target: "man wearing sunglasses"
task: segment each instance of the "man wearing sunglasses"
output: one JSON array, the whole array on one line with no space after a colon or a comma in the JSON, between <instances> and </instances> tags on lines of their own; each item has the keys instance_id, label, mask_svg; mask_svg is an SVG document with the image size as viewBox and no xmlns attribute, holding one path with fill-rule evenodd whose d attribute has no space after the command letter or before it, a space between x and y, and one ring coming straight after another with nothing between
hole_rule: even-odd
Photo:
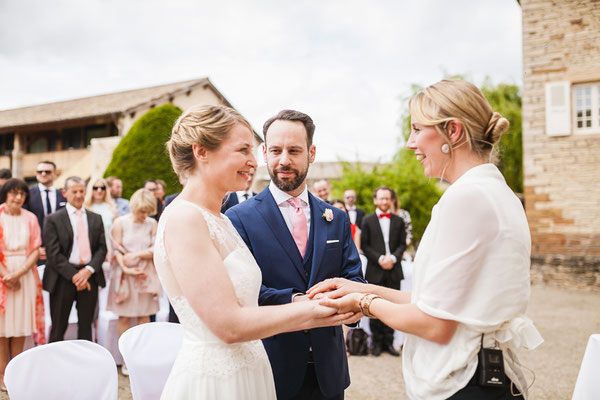
<instances>
[{"instance_id":1,"label":"man wearing sunglasses","mask_svg":"<svg viewBox=\"0 0 600 400\"><path fill-rule=\"evenodd\" d=\"M54 162L50 161L42 161L37 165L36 172L36 179L38 183L30 188L29 202L24 205L24 208L34 213L38 220L41 229L43 230L44 220L46 216L66 206L66 200L61 191L54 187L54 181L57 176L56 166ZM40 257L39 264L45 264L46 257L44 243L40 249Z\"/></svg>"}]
</instances>

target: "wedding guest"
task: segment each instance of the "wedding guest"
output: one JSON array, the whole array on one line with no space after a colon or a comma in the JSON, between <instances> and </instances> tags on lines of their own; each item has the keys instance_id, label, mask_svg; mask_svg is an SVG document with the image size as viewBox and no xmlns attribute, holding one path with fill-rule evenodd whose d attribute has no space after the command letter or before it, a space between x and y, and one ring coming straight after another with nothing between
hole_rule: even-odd
<instances>
[{"instance_id":1,"label":"wedding guest","mask_svg":"<svg viewBox=\"0 0 600 400\"><path fill-rule=\"evenodd\" d=\"M368 282L390 288L399 289L401 282L404 277L401 263L403 254L406 248L405 227L401 218L390 212L392 191L389 187L381 186L374 190L373 200L376 206L376 212L364 217L361 232L361 248L367 259L365 278ZM394 329L379 320L375 319L370 322L370 329L372 333L372 342L371 353L375 356L379 356L383 350L393 356L399 356L399 352L393 347Z\"/></svg>"},{"instance_id":2,"label":"wedding guest","mask_svg":"<svg viewBox=\"0 0 600 400\"><path fill-rule=\"evenodd\" d=\"M36 265L39 254L39 248L41 244L41 234L36 215L22 208L29 194L29 190L26 183L19 179L11 178L6 181L0 192L0 251L0 389L6 391L4 384L4 372L8 361L22 352L26 336L34 334L34 341L38 344L46 343L45 334L44 309L41 284Z\"/></svg>"},{"instance_id":3,"label":"wedding guest","mask_svg":"<svg viewBox=\"0 0 600 400\"><path fill-rule=\"evenodd\" d=\"M65 193L67 200L67 206L46 217L43 233L44 242L47 248L47 262L43 277L43 288L50 293L50 312L52 323L49 342L63 341L73 301L77 301L78 329L78 339L92 340L92 323L98 300L98 287L105 287L105 280L102 265L107 253L104 230L101 216L83 208L86 189L83 179L73 176L65 179Z\"/></svg>"},{"instance_id":4,"label":"wedding guest","mask_svg":"<svg viewBox=\"0 0 600 400\"><path fill-rule=\"evenodd\" d=\"M9 169L3 168L5 169L0 169L0 189L8 179L12 178L12 173L10 169Z\"/></svg>"},{"instance_id":5,"label":"wedding guest","mask_svg":"<svg viewBox=\"0 0 600 400\"><path fill-rule=\"evenodd\" d=\"M96 179L91 179L88 184L84 204L85 208L101 216L104 228L106 240L107 250L109 254L111 249L110 238L110 230L114 219L118 217L118 213L117 208L111 197L108 187L107 181L101 178Z\"/></svg>"},{"instance_id":6,"label":"wedding guest","mask_svg":"<svg viewBox=\"0 0 600 400\"><path fill-rule=\"evenodd\" d=\"M343 197L344 203L349 215L351 223L356 224L356 226L361 227L362 223L362 220L365 215L365 211L361 209L356 207L356 203L357 197L355 190L351 189L348 189L344 191Z\"/></svg>"},{"instance_id":7,"label":"wedding guest","mask_svg":"<svg viewBox=\"0 0 600 400\"><path fill-rule=\"evenodd\" d=\"M313 184L313 190L317 196L319 198L323 201L327 203L329 203L330 199L330 186L327 180L322 179L317 181Z\"/></svg>"},{"instance_id":8,"label":"wedding guest","mask_svg":"<svg viewBox=\"0 0 600 400\"><path fill-rule=\"evenodd\" d=\"M156 182L156 188L155 195L161 202L164 206L164 197L166 193L166 184L164 180L158 179L154 181Z\"/></svg>"},{"instance_id":9,"label":"wedding guest","mask_svg":"<svg viewBox=\"0 0 600 400\"><path fill-rule=\"evenodd\" d=\"M412 222L410 214L408 211L400 208L400 201L395 191L392 189L392 201L391 212L399 216L403 221L405 226L406 234L406 242L408 248L412 242Z\"/></svg>"},{"instance_id":10,"label":"wedding guest","mask_svg":"<svg viewBox=\"0 0 600 400\"><path fill-rule=\"evenodd\" d=\"M149 179L144 182L143 188L149 191L155 196L156 200L156 211L154 215L152 215L152 219L153 218L157 221L159 220L160 216L162 213L163 207L164 209L162 202L159 198L157 193L159 193L158 186L156 182L156 180L150 179Z\"/></svg>"},{"instance_id":11,"label":"wedding guest","mask_svg":"<svg viewBox=\"0 0 600 400\"><path fill-rule=\"evenodd\" d=\"M130 200L131 213L116 219L113 224L111 232L113 251L107 309L119 316L117 327L119 337L132 326L133 319L137 317L137 324L146 323L150 321L149 317L159 311L159 298L161 288L153 261L153 248L157 224L150 216L156 212L156 199L152 192L140 188L132 196ZM122 364L122 374L128 375L126 365Z\"/></svg>"},{"instance_id":12,"label":"wedding guest","mask_svg":"<svg viewBox=\"0 0 600 400\"><path fill-rule=\"evenodd\" d=\"M403 354L403 373L409 398L470 399L523 399L527 394L528 386L515 355L518 347L535 348L543 341L531 320L525 316L530 293L530 265L531 237L523 207L496 166L492 164L494 147L509 127L508 121L492 109L481 91L471 84L461 80L443 80L417 93L409 102L412 130L407 145L422 164L426 177L443 179L451 183L433 210L431 219L415 256L412 294L370 284L362 285L339 279L321 283L310 291L311 295L326 290L334 290L327 295L338 299L322 301L343 310L355 309L407 333ZM506 385L499 387L481 386L479 382L481 367L477 361L482 349L498 346L502 352Z\"/></svg>"},{"instance_id":13,"label":"wedding guest","mask_svg":"<svg viewBox=\"0 0 600 400\"><path fill-rule=\"evenodd\" d=\"M354 242L357 249L360 253L361 249L360 248L361 232L357 224L351 222L350 224L352 239ZM339 199L334 199L331 201L331 205L349 214L344 202Z\"/></svg>"},{"instance_id":14,"label":"wedding guest","mask_svg":"<svg viewBox=\"0 0 600 400\"><path fill-rule=\"evenodd\" d=\"M223 200L223 205L221 208L221 213L225 213L228 209L243 202L256 195L251 189L254 177L255 170L249 174L249 178L244 188L244 190L228 193Z\"/></svg>"},{"instance_id":15,"label":"wedding guest","mask_svg":"<svg viewBox=\"0 0 600 400\"><path fill-rule=\"evenodd\" d=\"M61 190L58 190L54 185L54 181L58 175L55 162L50 161L42 161L37 164L36 175L37 185L30 187L28 200L23 207L36 215L40 228L43 232L45 217L66 206L66 200ZM45 240L42 236L42 246L39 250L39 259L38 264L44 264L46 260Z\"/></svg>"},{"instance_id":16,"label":"wedding guest","mask_svg":"<svg viewBox=\"0 0 600 400\"><path fill-rule=\"evenodd\" d=\"M122 216L130 212L129 207L129 200L122 198L122 193L123 187L122 182L119 178L112 176L106 177L106 181L110 189L110 193L111 197L115 203L118 211L118 216Z\"/></svg>"}]
</instances>

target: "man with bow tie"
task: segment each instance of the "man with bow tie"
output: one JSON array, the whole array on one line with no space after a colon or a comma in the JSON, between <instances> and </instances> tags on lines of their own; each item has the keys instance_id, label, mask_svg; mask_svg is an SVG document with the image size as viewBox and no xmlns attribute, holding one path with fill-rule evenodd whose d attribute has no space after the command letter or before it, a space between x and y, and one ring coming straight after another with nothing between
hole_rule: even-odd
<instances>
[{"instance_id":1,"label":"man with bow tie","mask_svg":"<svg viewBox=\"0 0 600 400\"><path fill-rule=\"evenodd\" d=\"M392 190L385 186L381 186L374 190L374 203L377 207L375 212L364 217L362 225L361 248L368 260L366 270L365 279L370 283L396 289L400 289L400 281L404 278L401 265L402 256L406 248L406 236L404 222L400 217L390 212L392 201ZM370 324L372 335L372 355L379 356L383 350L396 357L400 354L393 348L393 329L387 326L377 319L371 319Z\"/></svg>"}]
</instances>

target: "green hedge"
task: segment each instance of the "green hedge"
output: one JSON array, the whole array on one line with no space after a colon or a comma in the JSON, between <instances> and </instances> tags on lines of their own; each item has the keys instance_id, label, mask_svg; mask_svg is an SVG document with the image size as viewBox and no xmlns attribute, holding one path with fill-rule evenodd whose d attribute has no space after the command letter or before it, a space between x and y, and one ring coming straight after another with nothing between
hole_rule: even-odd
<instances>
[{"instance_id":1,"label":"green hedge","mask_svg":"<svg viewBox=\"0 0 600 400\"><path fill-rule=\"evenodd\" d=\"M166 104L150 110L135 122L127 134L121 141L113 153L112 159L104 173L104 177L115 176L121 179L123 183L123 197L128 198L138 189L142 187L144 181L148 179L163 179L167 185L167 194L178 192L182 189L177 177L172 168L165 146L169 138L174 123L183 111L172 104Z\"/></svg>"}]
</instances>

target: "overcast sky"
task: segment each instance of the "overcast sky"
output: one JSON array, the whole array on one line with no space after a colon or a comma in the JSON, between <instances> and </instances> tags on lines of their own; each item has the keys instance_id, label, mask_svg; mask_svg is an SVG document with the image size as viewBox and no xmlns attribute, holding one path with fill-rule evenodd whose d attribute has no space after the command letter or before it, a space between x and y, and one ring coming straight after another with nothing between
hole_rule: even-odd
<instances>
[{"instance_id":1,"label":"overcast sky","mask_svg":"<svg viewBox=\"0 0 600 400\"><path fill-rule=\"evenodd\" d=\"M267 118L284 108L298 109L311 115L316 124L317 161L347 160L386 161L396 152L400 133L398 121L405 104L399 100L408 94L411 83L426 85L436 82L446 74L466 74L477 85L488 75L495 82L521 83L521 10L516 0L401 0L345 1L255 0L251 1L117 0L0 0L0 110L168 83L208 76L215 85L259 132Z\"/></svg>"}]
</instances>

